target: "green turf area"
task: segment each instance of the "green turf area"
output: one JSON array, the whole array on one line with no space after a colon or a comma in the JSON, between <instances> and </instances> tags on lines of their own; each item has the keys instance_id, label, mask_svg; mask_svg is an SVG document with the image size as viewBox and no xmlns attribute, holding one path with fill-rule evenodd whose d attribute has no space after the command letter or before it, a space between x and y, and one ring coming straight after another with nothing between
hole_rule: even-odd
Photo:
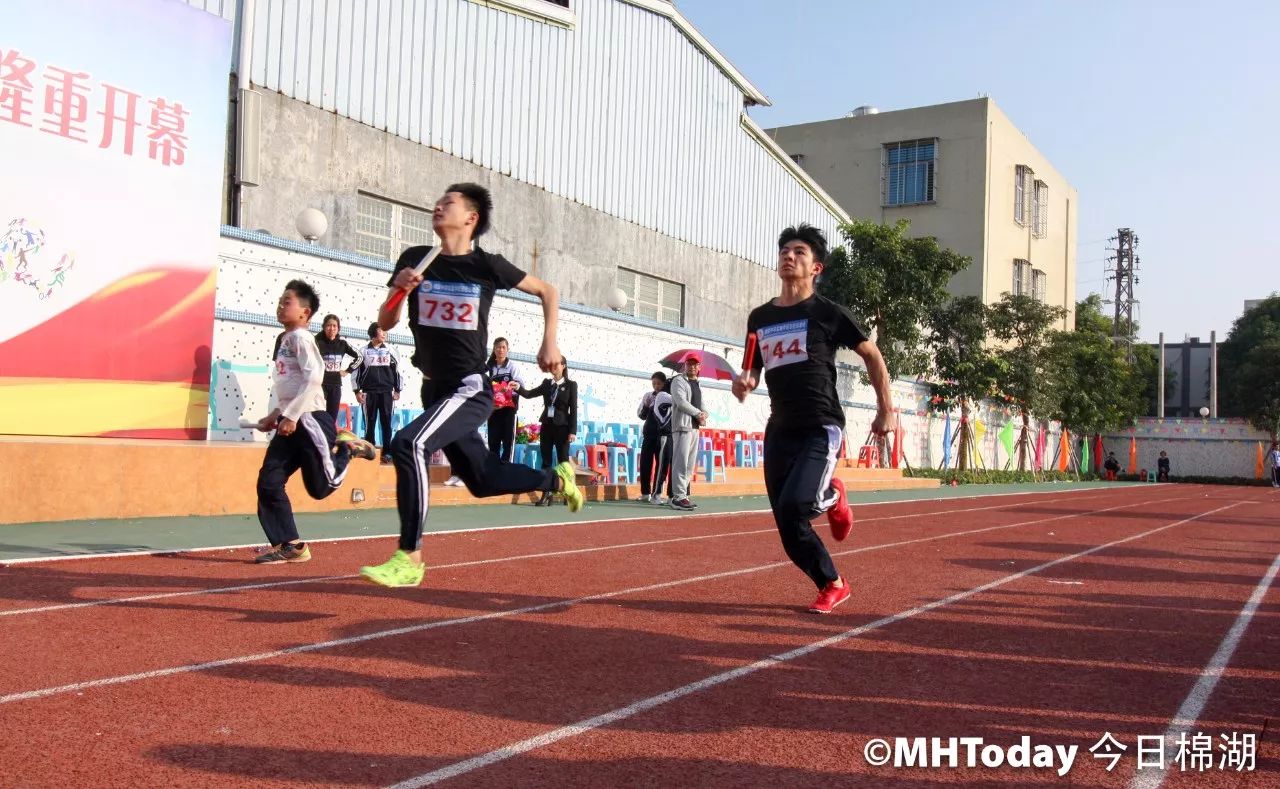
<instances>
[{"instance_id":1,"label":"green turf area","mask_svg":"<svg viewBox=\"0 0 1280 789\"><path fill-rule=\"evenodd\" d=\"M0 525L0 561L45 557L79 556L106 553L172 551L222 546L262 544L264 539L255 515L65 521L47 523ZM580 513L570 514L564 506L540 508L529 505L485 505L433 507L426 531L437 532L581 521L651 517L678 518L686 515L664 507L625 501L590 503ZM359 511L299 514L298 527L304 539L392 536L399 533L395 509L372 509ZM896 490L852 493L849 500L854 504L914 500L928 500L1019 493L1043 493L1121 486L1125 483L1092 483L977 485L917 490ZM768 501L762 496L696 498L699 507L695 514L768 510Z\"/></svg>"}]
</instances>

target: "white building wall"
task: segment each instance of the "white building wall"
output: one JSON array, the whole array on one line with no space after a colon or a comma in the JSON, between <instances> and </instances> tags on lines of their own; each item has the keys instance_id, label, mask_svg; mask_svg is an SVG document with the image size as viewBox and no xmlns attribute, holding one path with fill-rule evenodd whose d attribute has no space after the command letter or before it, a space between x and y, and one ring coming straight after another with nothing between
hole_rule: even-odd
<instances>
[{"instance_id":1,"label":"white building wall","mask_svg":"<svg viewBox=\"0 0 1280 789\"><path fill-rule=\"evenodd\" d=\"M299 277L318 290L322 307L313 328L318 332L323 314L334 313L342 319L344 335L358 351L385 294L391 264L227 228L221 240L213 350L210 439L240 441L265 440L265 436L238 427L239 419L265 416L270 394L269 362L274 340L281 330L274 317L274 305L287 280ZM636 408L661 358L679 349L696 348L715 352L739 366L744 351L739 340L676 329L592 309L562 305L558 339L580 388L580 415L584 420L637 423ZM541 306L521 294L499 293L490 316L490 341L502 335L511 341L512 354L531 384L542 379L533 360L541 340ZM895 403L902 409L911 464L938 464L944 420L924 414L928 388L911 381L894 382ZM763 431L769 412L768 394L763 387L741 404L732 397L726 381L704 381L704 398L712 429ZM873 390L856 383L856 370L842 369L840 387L845 406L851 453L866 439L875 410ZM389 338L405 363L406 390L398 407L420 409L420 375L408 363L413 344L403 324ZM980 451L994 464L994 425ZM521 420L536 421L539 407L527 402L520 410ZM355 406L348 378L343 401Z\"/></svg>"}]
</instances>

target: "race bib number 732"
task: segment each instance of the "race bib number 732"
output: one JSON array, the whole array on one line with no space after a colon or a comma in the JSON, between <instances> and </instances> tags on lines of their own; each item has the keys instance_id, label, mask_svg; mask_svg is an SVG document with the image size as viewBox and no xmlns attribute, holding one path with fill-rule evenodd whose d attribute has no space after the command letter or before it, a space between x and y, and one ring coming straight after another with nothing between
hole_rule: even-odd
<instances>
[{"instance_id":1,"label":"race bib number 732","mask_svg":"<svg viewBox=\"0 0 1280 789\"><path fill-rule=\"evenodd\" d=\"M418 324L425 326L465 331L477 331L482 286L472 283L444 282L424 280L418 288Z\"/></svg>"},{"instance_id":2,"label":"race bib number 732","mask_svg":"<svg viewBox=\"0 0 1280 789\"><path fill-rule=\"evenodd\" d=\"M759 350L766 370L789 364L805 361L809 358L807 351L808 319L794 321L762 327L757 332Z\"/></svg>"}]
</instances>

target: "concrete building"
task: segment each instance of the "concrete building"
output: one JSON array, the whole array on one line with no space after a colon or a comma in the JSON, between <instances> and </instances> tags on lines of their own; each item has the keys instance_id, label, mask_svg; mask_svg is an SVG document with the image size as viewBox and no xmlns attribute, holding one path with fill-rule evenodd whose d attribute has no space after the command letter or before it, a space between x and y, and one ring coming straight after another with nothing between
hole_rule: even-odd
<instances>
[{"instance_id":1,"label":"concrete building","mask_svg":"<svg viewBox=\"0 0 1280 789\"><path fill-rule=\"evenodd\" d=\"M972 258L973 264L952 279L953 294L980 296L990 304L1006 292L1023 293L1069 310L1062 327L1074 325L1078 196L1068 182L988 97L971 100L886 112L865 106L842 118L766 130L851 216L885 222L910 219L912 235L937 237L939 244Z\"/></svg>"},{"instance_id":2,"label":"concrete building","mask_svg":"<svg viewBox=\"0 0 1280 789\"><path fill-rule=\"evenodd\" d=\"M1199 337L1187 337L1182 343L1166 342L1164 346L1166 375L1169 388L1165 400L1164 417L1188 418L1200 416L1199 411L1201 407L1214 408L1211 398L1211 384L1213 343L1202 342ZM1160 349L1159 344L1150 344L1158 356ZM1215 416L1232 416L1232 414L1215 414Z\"/></svg>"},{"instance_id":3,"label":"concrete building","mask_svg":"<svg viewBox=\"0 0 1280 789\"><path fill-rule=\"evenodd\" d=\"M445 186L454 181L477 181L492 189L497 210L484 246L558 286L563 301L603 308L618 287L629 296L624 312L659 323L732 336L740 336L748 309L776 293L776 236L781 227L805 220L831 233L847 215L746 115L746 108L769 101L666 0L399 0L315 3L278 0L186 0L235 23L239 38L233 71L242 83L237 159L228 186L226 223L296 240L295 218L304 207L320 209L330 223L318 244L390 261L408 245L431 242L429 210Z\"/></svg>"}]
</instances>

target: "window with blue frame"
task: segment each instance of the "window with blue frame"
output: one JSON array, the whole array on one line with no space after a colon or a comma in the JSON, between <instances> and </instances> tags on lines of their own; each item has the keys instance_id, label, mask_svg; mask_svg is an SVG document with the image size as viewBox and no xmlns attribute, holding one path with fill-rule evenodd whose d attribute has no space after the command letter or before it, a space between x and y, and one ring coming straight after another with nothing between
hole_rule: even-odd
<instances>
[{"instance_id":1,"label":"window with blue frame","mask_svg":"<svg viewBox=\"0 0 1280 789\"><path fill-rule=\"evenodd\" d=\"M884 151L883 204L889 206L935 202L937 138L885 144Z\"/></svg>"}]
</instances>

